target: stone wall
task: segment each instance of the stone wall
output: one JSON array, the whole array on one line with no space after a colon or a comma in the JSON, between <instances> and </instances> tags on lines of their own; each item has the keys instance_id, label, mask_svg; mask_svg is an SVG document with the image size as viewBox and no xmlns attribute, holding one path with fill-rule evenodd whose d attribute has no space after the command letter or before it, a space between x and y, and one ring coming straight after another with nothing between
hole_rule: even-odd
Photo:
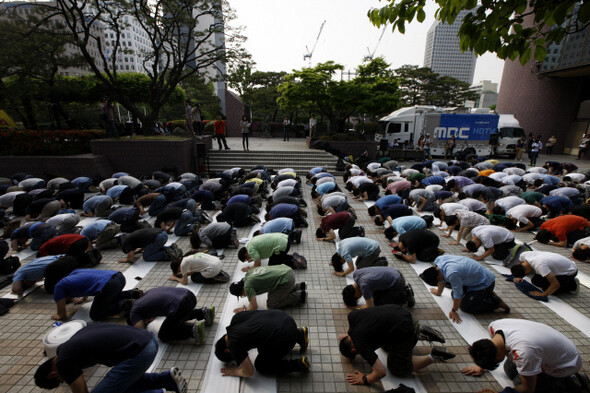
<instances>
[{"instance_id":1,"label":"stone wall","mask_svg":"<svg viewBox=\"0 0 590 393\"><path fill-rule=\"evenodd\" d=\"M12 174L22 172L29 173L37 177L46 178L52 176L60 176L72 179L81 176L86 176L93 177L97 176L104 177L110 177L114 170L107 158L103 156L97 156L90 154L70 156L0 156L0 160L1 176L10 178Z\"/></svg>"}]
</instances>

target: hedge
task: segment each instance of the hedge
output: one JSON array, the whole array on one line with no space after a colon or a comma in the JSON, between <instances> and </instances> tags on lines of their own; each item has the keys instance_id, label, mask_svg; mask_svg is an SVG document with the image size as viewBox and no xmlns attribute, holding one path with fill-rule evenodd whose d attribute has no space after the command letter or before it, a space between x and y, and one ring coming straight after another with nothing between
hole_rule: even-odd
<instances>
[{"instance_id":1,"label":"hedge","mask_svg":"<svg viewBox=\"0 0 590 393\"><path fill-rule=\"evenodd\" d=\"M105 137L105 130L93 130L78 130L74 131L66 130L37 131L31 130L0 130L0 155L70 155L91 153L90 140Z\"/></svg>"}]
</instances>

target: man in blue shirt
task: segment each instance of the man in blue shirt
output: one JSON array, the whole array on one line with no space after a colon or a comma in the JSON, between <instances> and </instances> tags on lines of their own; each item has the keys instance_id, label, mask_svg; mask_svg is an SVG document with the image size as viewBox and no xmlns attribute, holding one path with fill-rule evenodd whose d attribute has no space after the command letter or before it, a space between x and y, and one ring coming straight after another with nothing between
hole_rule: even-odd
<instances>
[{"instance_id":1,"label":"man in blue shirt","mask_svg":"<svg viewBox=\"0 0 590 393\"><path fill-rule=\"evenodd\" d=\"M381 213L380 212L384 209L391 205L400 204L403 202L402 198L396 195L386 195L381 197L376 201L374 205L368 208L368 212L370 216L374 216Z\"/></svg>"},{"instance_id":2,"label":"man in blue shirt","mask_svg":"<svg viewBox=\"0 0 590 393\"><path fill-rule=\"evenodd\" d=\"M121 272L109 270L77 269L58 282L54 289L54 298L57 308L57 312L51 319L60 320L67 318L66 303L68 299L77 298L83 298L74 300L74 304L80 304L84 302L88 296L94 296L89 315L92 320L97 321L105 318L109 316L117 314L123 310L123 300L130 299L139 299L144 293L138 289L123 291L126 281Z\"/></svg>"},{"instance_id":3,"label":"man in blue shirt","mask_svg":"<svg viewBox=\"0 0 590 393\"><path fill-rule=\"evenodd\" d=\"M12 293L21 296L25 290L31 288L36 282L41 280L44 278L46 269L49 264L63 256L63 255L53 255L34 259L18 269L14 274L12 280Z\"/></svg>"},{"instance_id":4,"label":"man in blue shirt","mask_svg":"<svg viewBox=\"0 0 590 393\"><path fill-rule=\"evenodd\" d=\"M119 233L120 225L112 221L103 219L94 222L84 227L80 233L82 236L86 236L91 242L95 243L95 247L100 250L118 247L121 243L114 237Z\"/></svg>"},{"instance_id":5,"label":"man in blue shirt","mask_svg":"<svg viewBox=\"0 0 590 393\"><path fill-rule=\"evenodd\" d=\"M113 200L111 197L104 195L97 195L90 198L84 202L83 207L84 212L83 216L94 217L107 217L111 212L111 208L113 204Z\"/></svg>"},{"instance_id":6,"label":"man in blue shirt","mask_svg":"<svg viewBox=\"0 0 590 393\"><path fill-rule=\"evenodd\" d=\"M424 229L430 226L433 220L433 216L428 215L423 217L413 216L409 216L399 217L390 222L390 227L386 229L385 236L391 241L396 235L402 235L407 232L412 230L419 229Z\"/></svg>"},{"instance_id":7,"label":"man in blue shirt","mask_svg":"<svg viewBox=\"0 0 590 393\"><path fill-rule=\"evenodd\" d=\"M253 233L253 237L261 234L276 233L283 233L289 235L293 233L292 239L294 243L298 244L301 242L302 230L295 230L295 224L293 219L286 217L279 217L263 223L261 229Z\"/></svg>"},{"instance_id":8,"label":"man in blue shirt","mask_svg":"<svg viewBox=\"0 0 590 393\"><path fill-rule=\"evenodd\" d=\"M395 304L409 307L413 307L415 303L413 292L400 271L394 268L385 266L372 266L356 270L353 275L354 283L346 286L342 292L343 300L346 305L350 307L356 307L358 299L362 296L366 300L366 305L357 308L368 308L388 304Z\"/></svg>"},{"instance_id":9,"label":"man in blue shirt","mask_svg":"<svg viewBox=\"0 0 590 393\"><path fill-rule=\"evenodd\" d=\"M500 308L506 313L510 313L510 307L499 298L494 291L495 281L495 275L476 261L471 258L453 255L443 255L435 259L434 266L425 270L420 276L428 285L438 287L430 291L437 296L441 295L447 282L451 285L452 289L453 306L448 316L453 322L458 323L462 321L458 313L459 308L466 313L488 313Z\"/></svg>"},{"instance_id":10,"label":"man in blue shirt","mask_svg":"<svg viewBox=\"0 0 590 393\"><path fill-rule=\"evenodd\" d=\"M337 252L331 257L331 263L335 271L334 275L343 277L355 270L355 265L353 262L353 258L357 257L356 266L358 269L370 266L386 266L388 260L379 258L380 250L378 242L372 239L364 237L351 237L345 239L340 242L337 248ZM348 267L344 272L342 267L346 263Z\"/></svg>"}]
</instances>

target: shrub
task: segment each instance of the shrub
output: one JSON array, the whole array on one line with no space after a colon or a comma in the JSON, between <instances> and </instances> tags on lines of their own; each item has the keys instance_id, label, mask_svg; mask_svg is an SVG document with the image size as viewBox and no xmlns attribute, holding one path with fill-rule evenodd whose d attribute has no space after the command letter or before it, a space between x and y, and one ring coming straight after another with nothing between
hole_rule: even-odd
<instances>
[{"instance_id":1,"label":"shrub","mask_svg":"<svg viewBox=\"0 0 590 393\"><path fill-rule=\"evenodd\" d=\"M91 153L90 140L105 137L105 130L77 130L73 131L67 130L37 131L29 130L0 130L0 155L69 155Z\"/></svg>"}]
</instances>

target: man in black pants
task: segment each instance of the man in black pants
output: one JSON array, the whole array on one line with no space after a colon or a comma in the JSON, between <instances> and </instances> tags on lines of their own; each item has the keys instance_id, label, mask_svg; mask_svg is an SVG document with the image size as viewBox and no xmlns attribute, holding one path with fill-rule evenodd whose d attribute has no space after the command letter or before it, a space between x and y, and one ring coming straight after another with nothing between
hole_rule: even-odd
<instances>
[{"instance_id":1,"label":"man in black pants","mask_svg":"<svg viewBox=\"0 0 590 393\"><path fill-rule=\"evenodd\" d=\"M186 289L174 287L159 287L148 290L139 300L135 301L127 317L127 323L138 328L145 329L150 322L157 317L162 316L166 317L158 333L158 338L163 342L178 341L193 338L197 346L203 345L205 339L204 326L211 326L214 320L215 312L215 307L206 307L196 308L197 300L193 292ZM205 322L198 322L193 325L186 324L187 321L193 319L200 320Z\"/></svg>"},{"instance_id":2,"label":"man in black pants","mask_svg":"<svg viewBox=\"0 0 590 393\"><path fill-rule=\"evenodd\" d=\"M252 377L255 369L264 374L281 374L295 372L304 372L310 369L309 360L304 356L289 361L283 358L291 352L297 342L300 347L300 353L304 353L308 346L308 327L298 328L292 317L286 313L278 310L257 310L240 312L233 316L230 324L227 328L227 333L218 340L215 346L215 354L218 359L227 363L236 362L221 369L222 375L227 376ZM248 356L248 351L255 348L259 351L254 366Z\"/></svg>"},{"instance_id":3,"label":"man in black pants","mask_svg":"<svg viewBox=\"0 0 590 393\"><path fill-rule=\"evenodd\" d=\"M159 373L149 373L145 372L151 365L158 351L158 342L153 334L133 327L110 324L90 324L79 331L68 340L57 348L57 355L44 362L37 370L35 374L35 384L39 387L46 389L55 389L63 382L67 383L73 392L89 392L83 373L83 369L99 364L103 364L112 368L94 388L93 392L120 392L165 390L180 393L187 393L187 384L180 371L176 366L167 371Z\"/></svg>"},{"instance_id":4,"label":"man in black pants","mask_svg":"<svg viewBox=\"0 0 590 393\"><path fill-rule=\"evenodd\" d=\"M410 284L406 283L405 279L400 271L392 267L374 266L356 270L353 275L354 283L345 287L342 292L344 303L350 307L356 307L358 299L363 296L367 304L358 308L368 308L386 304L393 304L402 305L412 308L415 304L414 296Z\"/></svg>"},{"instance_id":5,"label":"man in black pants","mask_svg":"<svg viewBox=\"0 0 590 393\"><path fill-rule=\"evenodd\" d=\"M359 236L364 238L365 232L363 226L355 227L355 217L348 211L341 212L332 214L322 217L320 225L316 232L316 237L318 241L330 241L335 240L336 236L334 232L336 229L339 231L338 235L341 240L346 238Z\"/></svg>"},{"instance_id":6,"label":"man in black pants","mask_svg":"<svg viewBox=\"0 0 590 393\"><path fill-rule=\"evenodd\" d=\"M400 259L400 258L409 263L415 263L417 260L427 262L433 262L439 255L439 248L440 240L438 236L429 230L421 229L415 229L400 235L399 242L393 251L394 255Z\"/></svg>"},{"instance_id":7,"label":"man in black pants","mask_svg":"<svg viewBox=\"0 0 590 393\"><path fill-rule=\"evenodd\" d=\"M217 222L227 222L233 226L238 227L249 226L261 221L258 217L252 214L252 210L250 206L244 203L237 202L229 205L225 207L221 213L216 216Z\"/></svg>"},{"instance_id":8,"label":"man in black pants","mask_svg":"<svg viewBox=\"0 0 590 393\"><path fill-rule=\"evenodd\" d=\"M57 313L51 317L56 320L61 320L67 318L66 307L66 300L73 298L83 298L74 302L79 304L85 301L88 296L95 296L89 313L91 320L97 321L118 313L122 311L123 307L123 300L128 299L137 299L144 295L142 291L138 289L123 291L126 281L121 272L109 270L81 269L77 269L58 282L54 289L54 298L57 308Z\"/></svg>"},{"instance_id":9,"label":"man in black pants","mask_svg":"<svg viewBox=\"0 0 590 393\"><path fill-rule=\"evenodd\" d=\"M388 353L387 362L387 368L395 377L407 377L413 372L422 369L435 362L451 359L456 356L444 348L435 346L429 355L415 356L413 350L418 340L440 341L444 343L445 339L440 332L428 327L421 328L418 322L414 320L409 310L397 305L384 305L361 310L354 310L348 314L349 329L348 333L339 337L341 355L353 360L358 353L368 362L372 369L372 373L364 374L359 371L347 375L346 380L353 385L368 385L380 381L386 374L386 369L374 351L381 347Z\"/></svg>"}]
</instances>

